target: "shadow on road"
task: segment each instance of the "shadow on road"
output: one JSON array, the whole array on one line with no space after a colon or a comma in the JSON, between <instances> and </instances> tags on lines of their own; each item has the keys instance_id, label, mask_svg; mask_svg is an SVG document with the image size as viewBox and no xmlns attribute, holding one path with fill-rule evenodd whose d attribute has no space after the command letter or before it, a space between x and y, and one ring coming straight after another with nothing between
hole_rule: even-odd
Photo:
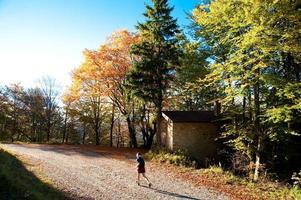
<instances>
[{"instance_id":1,"label":"shadow on road","mask_svg":"<svg viewBox=\"0 0 301 200\"><path fill-rule=\"evenodd\" d=\"M44 151L54 152L66 155L68 156L79 155L87 157L95 158L104 157L109 158L126 160L133 161L135 160L135 155L138 151L143 153L147 151L143 149L141 149L121 148L107 147L92 145L81 145L51 144L9 144L19 146L25 148L34 149L38 149Z\"/></svg>"},{"instance_id":2,"label":"shadow on road","mask_svg":"<svg viewBox=\"0 0 301 200\"><path fill-rule=\"evenodd\" d=\"M141 185L141 187L147 188L153 190L158 193L170 196L179 198L184 199L196 200L200 200L202 199L191 197L192 196L183 195L176 193L166 191L154 188L150 188L146 186Z\"/></svg>"},{"instance_id":3,"label":"shadow on road","mask_svg":"<svg viewBox=\"0 0 301 200\"><path fill-rule=\"evenodd\" d=\"M50 185L41 180L34 174L26 169L22 162L16 157L0 149L0 199L3 200L24 199L33 200L33 199L38 200L51 200L55 199L60 200L69 199L64 193L56 189Z\"/></svg>"},{"instance_id":4,"label":"shadow on road","mask_svg":"<svg viewBox=\"0 0 301 200\"><path fill-rule=\"evenodd\" d=\"M98 151L94 149L93 150L79 145L57 145L41 144L43 145L37 144L16 144L17 146L21 146L25 148L38 149L44 151L54 152L62 154L69 156L77 155L81 155L89 157L104 157L109 156L112 154L111 153L103 151Z\"/></svg>"}]
</instances>

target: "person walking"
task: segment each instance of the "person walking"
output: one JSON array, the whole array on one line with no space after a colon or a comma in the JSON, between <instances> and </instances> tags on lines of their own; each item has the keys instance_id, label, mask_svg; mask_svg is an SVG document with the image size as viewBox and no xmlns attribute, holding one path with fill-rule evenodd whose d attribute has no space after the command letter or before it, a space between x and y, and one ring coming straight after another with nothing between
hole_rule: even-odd
<instances>
[{"instance_id":1,"label":"person walking","mask_svg":"<svg viewBox=\"0 0 301 200\"><path fill-rule=\"evenodd\" d=\"M146 174L145 167L145 162L143 158L141 153L138 152L136 155L136 161L138 162L137 167L138 176L137 177L137 184L140 185L140 174L142 174L142 175L146 180L148 182L148 186L151 187L152 185L148 178L146 177L145 172Z\"/></svg>"}]
</instances>

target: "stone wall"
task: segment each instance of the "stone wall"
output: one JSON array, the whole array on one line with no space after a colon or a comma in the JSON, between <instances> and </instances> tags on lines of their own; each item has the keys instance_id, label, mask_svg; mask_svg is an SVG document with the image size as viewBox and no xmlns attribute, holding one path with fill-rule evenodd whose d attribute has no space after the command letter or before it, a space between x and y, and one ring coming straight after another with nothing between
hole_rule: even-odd
<instances>
[{"instance_id":1,"label":"stone wall","mask_svg":"<svg viewBox=\"0 0 301 200\"><path fill-rule=\"evenodd\" d=\"M216 156L217 146L214 140L217 136L218 130L217 126L212 123L173 123L173 150L182 149L187 149L195 159L199 160L203 165L207 164L208 160L212 160Z\"/></svg>"},{"instance_id":2,"label":"stone wall","mask_svg":"<svg viewBox=\"0 0 301 200\"><path fill-rule=\"evenodd\" d=\"M161 142L163 146L171 150L173 150L173 139L172 132L173 126L173 122L169 120L163 119L161 122Z\"/></svg>"}]
</instances>

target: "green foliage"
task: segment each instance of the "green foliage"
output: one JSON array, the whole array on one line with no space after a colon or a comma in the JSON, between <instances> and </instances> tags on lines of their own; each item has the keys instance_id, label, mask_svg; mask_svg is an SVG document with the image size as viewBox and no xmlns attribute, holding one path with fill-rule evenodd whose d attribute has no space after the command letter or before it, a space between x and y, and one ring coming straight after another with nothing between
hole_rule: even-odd
<instances>
[{"instance_id":1,"label":"green foliage","mask_svg":"<svg viewBox=\"0 0 301 200\"><path fill-rule=\"evenodd\" d=\"M15 157L8 153L0 150L0 195L1 199L8 199L12 200L23 199L38 200L42 200L65 199L64 195L47 184L38 179L35 175L30 172L26 170L22 163Z\"/></svg>"},{"instance_id":2,"label":"green foliage","mask_svg":"<svg viewBox=\"0 0 301 200\"><path fill-rule=\"evenodd\" d=\"M267 114L268 120L274 123L285 122L290 122L294 121L296 111L300 112L301 108L301 83L296 82L298 83L287 83L283 85L279 86L279 90L277 91L276 96L281 99L284 99L287 103L277 107L271 108L267 110Z\"/></svg>"},{"instance_id":3,"label":"green foliage","mask_svg":"<svg viewBox=\"0 0 301 200\"><path fill-rule=\"evenodd\" d=\"M137 27L141 38L140 42L132 47L132 54L137 57L134 67L128 78L128 84L134 94L148 102L154 103L160 114L162 107L162 102L164 98L164 93L169 86L170 82L174 76L174 71L176 66L179 65L179 56L180 54L177 45L178 41L176 35L180 32L177 25L176 20L172 18L171 13L173 8L169 6L167 0L152 0L153 5L151 6L147 5L145 14L146 20L144 23L139 23Z\"/></svg>"},{"instance_id":4,"label":"green foliage","mask_svg":"<svg viewBox=\"0 0 301 200\"><path fill-rule=\"evenodd\" d=\"M178 37L180 42L180 46L182 53L180 60L180 67L176 71L176 77L174 82L172 85L172 91L170 95L175 102L171 102L171 109L186 110L208 110L212 104L208 103L208 100L213 99L215 95L214 89L203 88L196 91L192 92L188 89L190 85L196 83L197 80L205 77L210 71L208 58L209 54L208 50L204 47L200 41L193 41L189 40L183 35Z\"/></svg>"},{"instance_id":5,"label":"green foliage","mask_svg":"<svg viewBox=\"0 0 301 200\"><path fill-rule=\"evenodd\" d=\"M160 161L158 162L173 164L179 166L188 166L193 167L195 163L192 160L188 155L188 152L184 150L178 150L174 152L172 152L166 149L160 149L158 150L152 150L146 153L145 156L146 159L151 160Z\"/></svg>"},{"instance_id":6,"label":"green foliage","mask_svg":"<svg viewBox=\"0 0 301 200\"><path fill-rule=\"evenodd\" d=\"M1 130L0 140L5 141L13 141L15 140L29 142L42 142L46 141L48 133L51 138L55 139L59 138L60 129L62 124L62 117L57 105L57 101L53 94L54 92L52 91L51 101L49 96L43 92L43 88L35 87L37 88L24 88L19 84L11 84L11 85L0 88L0 132ZM50 105L51 103L51 108L46 107Z\"/></svg>"},{"instance_id":7,"label":"green foliage","mask_svg":"<svg viewBox=\"0 0 301 200\"><path fill-rule=\"evenodd\" d=\"M192 14L196 37L203 41L210 50L212 61L209 74L190 85L190 91L194 93L209 88L216 88L217 94L214 100L218 99L223 106L223 115L231 122L224 127L224 135L228 144L250 156L250 158L257 158L256 171L259 167L260 154L265 150L262 148L273 141L279 141L285 139L288 134L295 134L299 131L295 124L300 123L301 115L300 103L301 99L301 87L300 83L301 77L300 65L301 61L300 30L301 10L298 1L285 0L281 1L240 0L236 1L219 0L197 7Z\"/></svg>"},{"instance_id":8,"label":"green foliage","mask_svg":"<svg viewBox=\"0 0 301 200\"><path fill-rule=\"evenodd\" d=\"M200 78L204 78L209 72L209 68L208 67L209 63L208 60L206 60L209 55L209 52L205 49L203 48L202 43L201 43L197 41L192 41L188 40L184 35L180 37L179 36L180 46L182 50L182 54L180 58L180 66L177 71L177 81L183 84L185 84L188 82L193 82Z\"/></svg>"}]
</instances>

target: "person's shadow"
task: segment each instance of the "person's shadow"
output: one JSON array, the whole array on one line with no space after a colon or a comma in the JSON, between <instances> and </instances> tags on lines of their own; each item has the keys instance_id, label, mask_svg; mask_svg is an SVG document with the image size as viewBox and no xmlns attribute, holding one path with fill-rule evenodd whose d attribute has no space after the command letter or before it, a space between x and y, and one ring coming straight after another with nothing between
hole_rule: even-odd
<instances>
[{"instance_id":1,"label":"person's shadow","mask_svg":"<svg viewBox=\"0 0 301 200\"><path fill-rule=\"evenodd\" d=\"M146 186L142 185L139 186L153 190L158 193L171 196L184 199L198 200L202 200L201 199L192 197L191 196L183 195L175 193L162 190L154 188L150 188Z\"/></svg>"}]
</instances>

